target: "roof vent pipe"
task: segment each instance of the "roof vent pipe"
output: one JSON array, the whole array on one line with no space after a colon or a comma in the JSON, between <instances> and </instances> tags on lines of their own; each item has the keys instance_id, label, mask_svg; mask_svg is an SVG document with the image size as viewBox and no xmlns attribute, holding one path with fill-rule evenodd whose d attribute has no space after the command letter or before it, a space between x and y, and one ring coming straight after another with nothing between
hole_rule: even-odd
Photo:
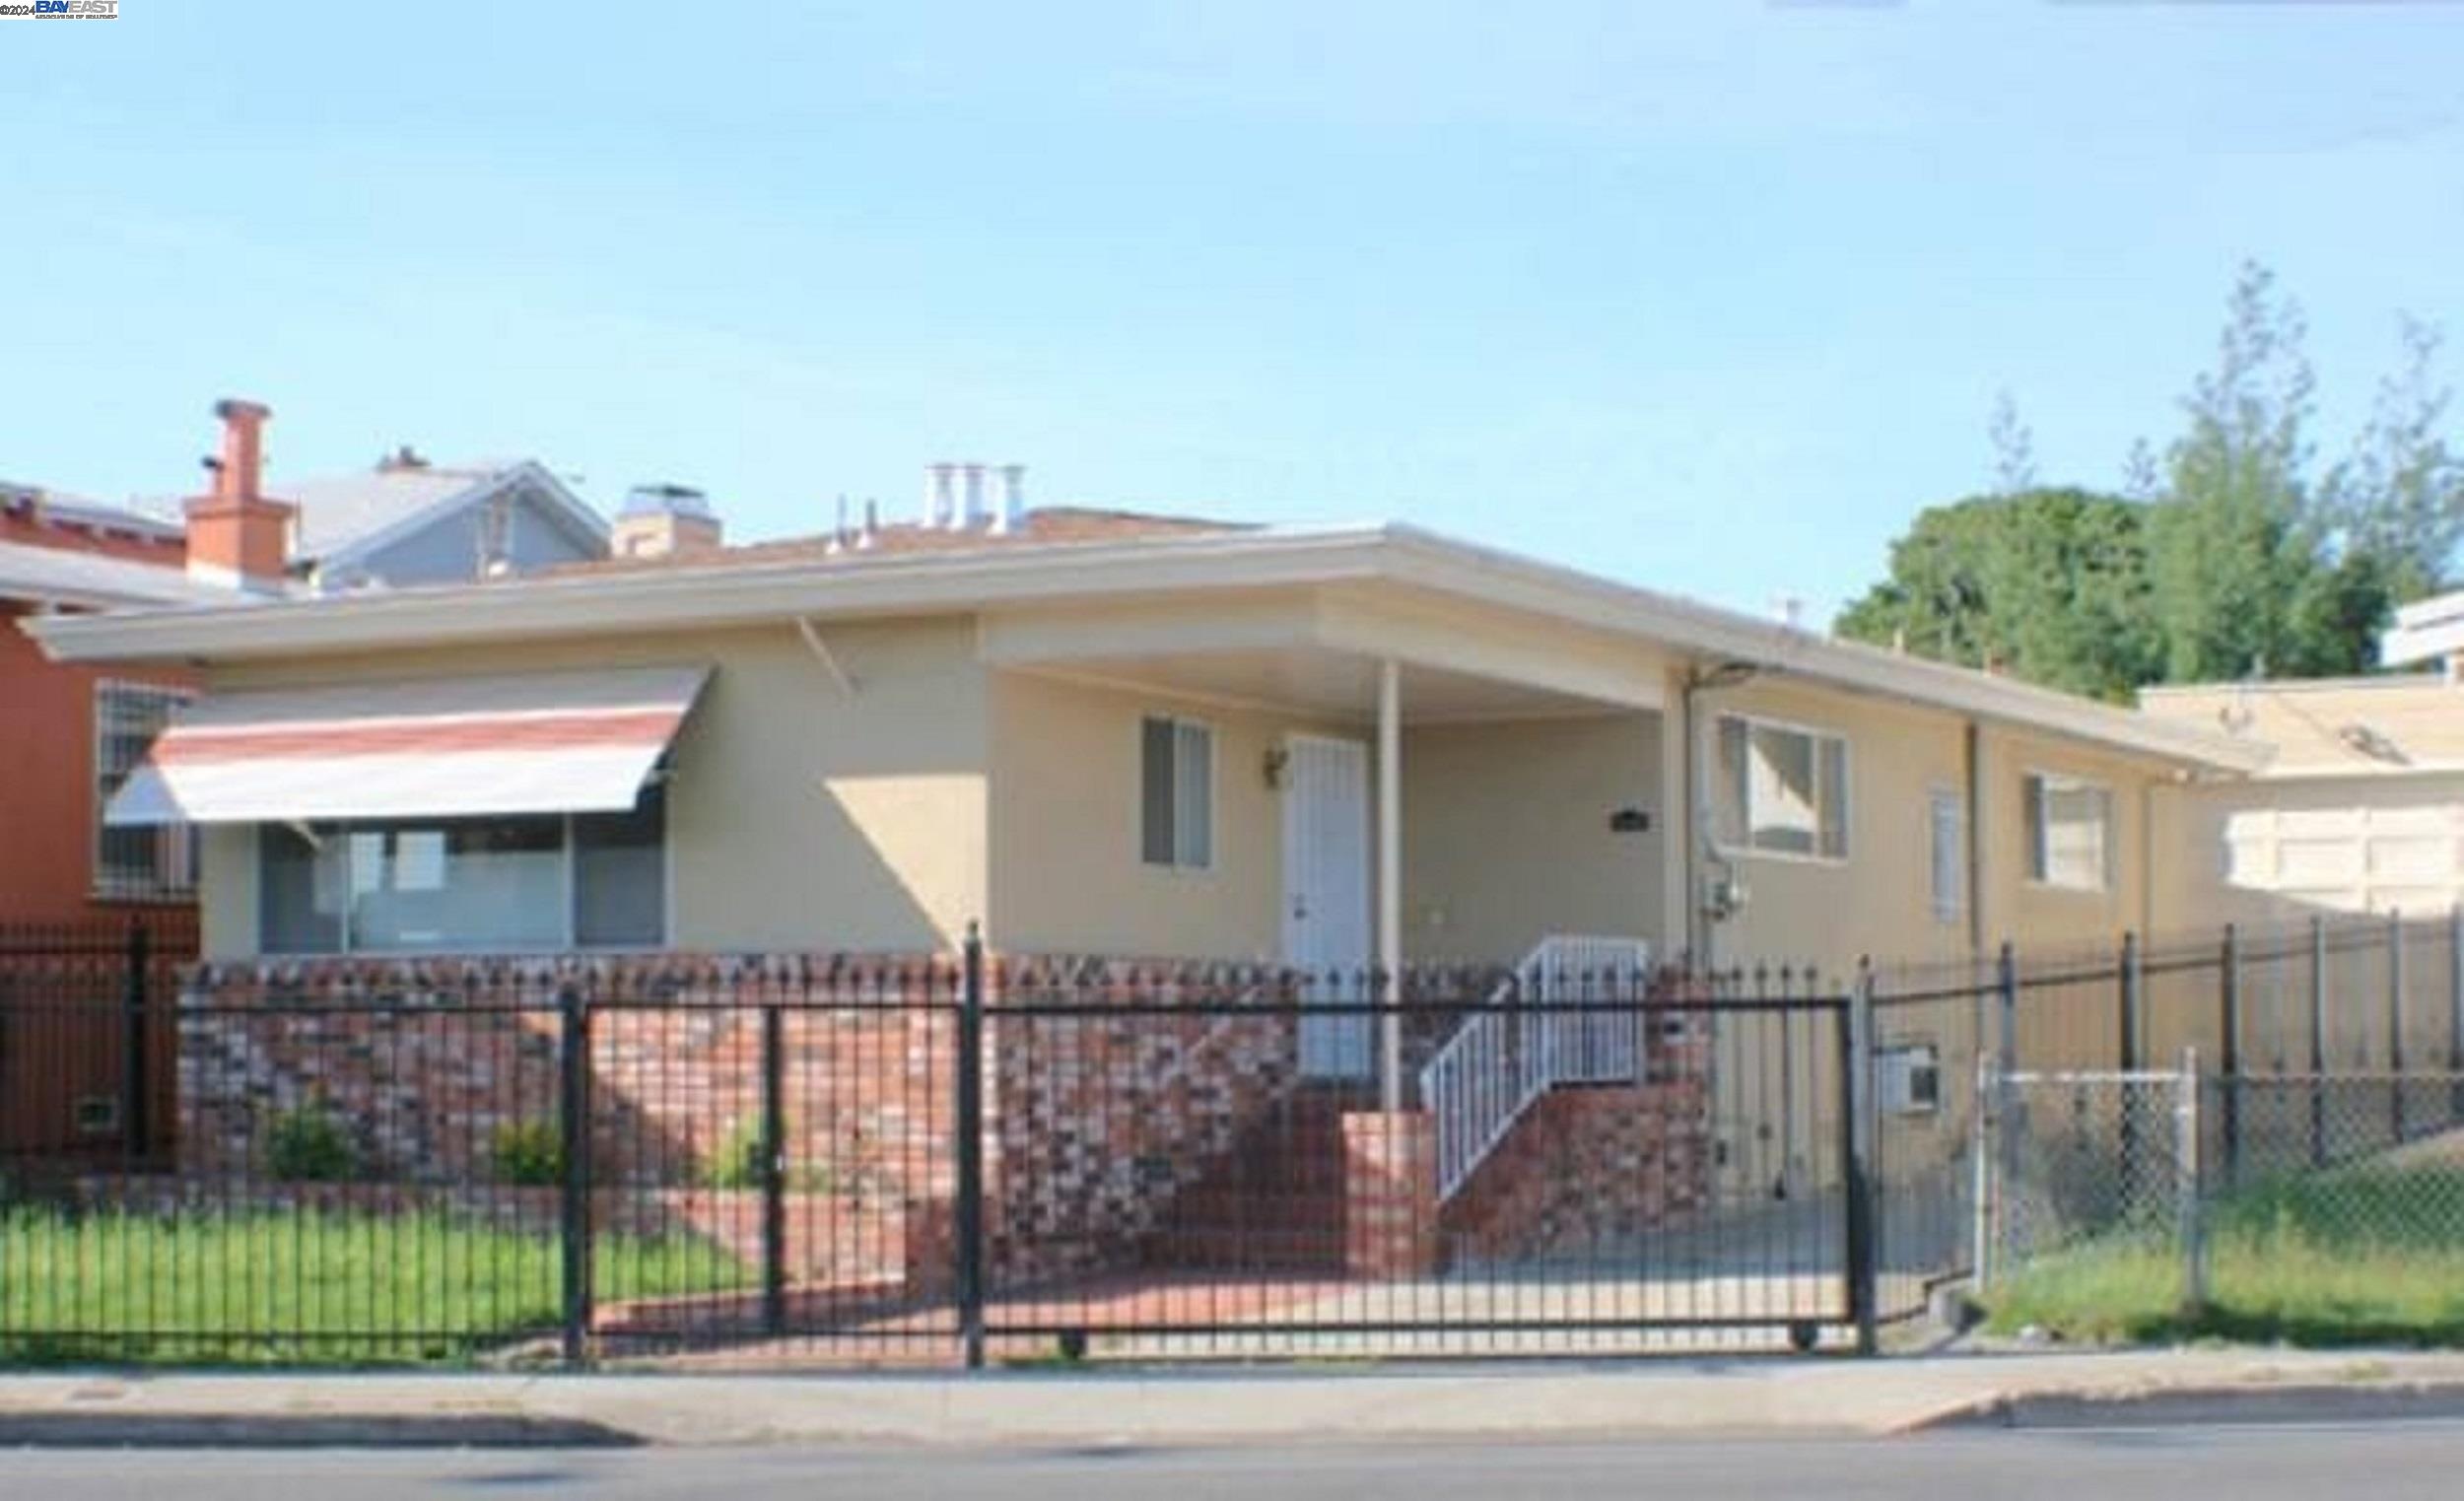
<instances>
[{"instance_id":1,"label":"roof vent pipe","mask_svg":"<svg viewBox=\"0 0 2464 1501\"><path fill-rule=\"evenodd\" d=\"M989 518L985 483L987 467L983 462L968 462L960 466L964 490L964 515L955 523L970 529L981 527Z\"/></svg>"},{"instance_id":2,"label":"roof vent pipe","mask_svg":"<svg viewBox=\"0 0 2464 1501\"><path fill-rule=\"evenodd\" d=\"M927 487L924 525L939 528L951 526L955 513L955 500L954 481L957 465L947 462L938 462L927 465Z\"/></svg>"},{"instance_id":3,"label":"roof vent pipe","mask_svg":"<svg viewBox=\"0 0 2464 1501\"><path fill-rule=\"evenodd\" d=\"M1008 463L999 466L997 470L1002 492L999 507L992 519L992 530L998 534L1007 534L1018 528L1023 520L1025 503L1024 486L1025 464Z\"/></svg>"}]
</instances>

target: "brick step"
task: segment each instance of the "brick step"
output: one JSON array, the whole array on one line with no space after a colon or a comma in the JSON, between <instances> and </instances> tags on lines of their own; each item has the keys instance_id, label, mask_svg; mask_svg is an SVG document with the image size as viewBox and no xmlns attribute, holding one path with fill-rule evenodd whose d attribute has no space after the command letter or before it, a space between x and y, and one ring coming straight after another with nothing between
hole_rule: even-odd
<instances>
[{"instance_id":1,"label":"brick step","mask_svg":"<svg viewBox=\"0 0 2464 1501\"><path fill-rule=\"evenodd\" d=\"M1237 1144L1177 1197L1164 1222L1148 1241L1149 1262L1166 1266L1228 1266L1282 1271L1337 1271L1343 1263L1346 1191L1342 1118L1373 1100L1360 1089L1346 1086L1307 1085L1259 1116Z\"/></svg>"},{"instance_id":2,"label":"brick step","mask_svg":"<svg viewBox=\"0 0 2464 1501\"><path fill-rule=\"evenodd\" d=\"M1339 1271L1344 1262L1344 1243L1340 1230L1230 1231L1174 1230L1163 1233L1149 1245L1148 1264L1171 1267L1236 1268L1280 1271Z\"/></svg>"},{"instance_id":3,"label":"brick step","mask_svg":"<svg viewBox=\"0 0 2464 1501\"><path fill-rule=\"evenodd\" d=\"M1344 1221L1345 1200L1339 1194L1250 1195L1210 1186L1187 1193L1177 1201L1167 1229L1274 1228L1339 1227Z\"/></svg>"},{"instance_id":4,"label":"brick step","mask_svg":"<svg viewBox=\"0 0 2464 1501\"><path fill-rule=\"evenodd\" d=\"M1285 1194L1341 1194L1345 1185L1345 1168L1338 1146L1308 1146L1305 1158L1284 1162L1248 1161L1226 1165L1203 1177L1202 1185L1258 1195Z\"/></svg>"}]
</instances>

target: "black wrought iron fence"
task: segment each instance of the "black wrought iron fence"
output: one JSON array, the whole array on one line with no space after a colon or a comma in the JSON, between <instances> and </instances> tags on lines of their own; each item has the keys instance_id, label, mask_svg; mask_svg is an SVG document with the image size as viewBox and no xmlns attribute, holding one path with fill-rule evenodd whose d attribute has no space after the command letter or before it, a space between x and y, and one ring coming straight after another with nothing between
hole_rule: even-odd
<instances>
[{"instance_id":1,"label":"black wrought iron fence","mask_svg":"<svg viewBox=\"0 0 2464 1501\"><path fill-rule=\"evenodd\" d=\"M173 1126L175 1055L171 1023L178 969L195 960L198 928L192 908L141 909L135 917L57 923L0 923L0 1159L154 1158L168 1148Z\"/></svg>"},{"instance_id":2,"label":"black wrought iron fence","mask_svg":"<svg viewBox=\"0 0 2464 1501\"><path fill-rule=\"evenodd\" d=\"M67 1152L32 1139L0 1154L0 1358L758 1366L1872 1347L1991 1253L1998 1139L1980 1081L2019 1070L2142 1074L2199 1058L2237 1065L2199 1119L2201 1172L2226 1189L2259 1182L2300 1144L2315 1168L2444 1141L2464 1120L2456 923L2351 922L1909 972L1552 975L1542 984L1490 967L1319 976L1258 966L940 956L436 960L196 968L171 1023L148 992L147 1089L163 1127L113 1150ZM129 996L71 966L10 992L21 1039L125 1029ZM2078 1123L2080 1194L2163 1145L2124 1110Z\"/></svg>"},{"instance_id":3,"label":"black wrought iron fence","mask_svg":"<svg viewBox=\"0 0 2464 1501\"><path fill-rule=\"evenodd\" d=\"M1239 966L989 961L976 950L918 960L511 960L198 969L177 1008L175 1152L68 1160L23 1151L0 1168L0 1358L225 1362L754 1365L1602 1352L1854 1345L1870 1317L1871 1207L1846 1126L1861 1086L1848 999L1635 973L1521 988L1484 969L1335 977ZM1504 1046L1485 1077L1443 1075L1433 1065L1468 1028L1503 1020ZM117 1001L73 987L19 998L50 1027L116 1012ZM1480 1091L1504 1113L1459 1110L1440 1089ZM1443 1136L1476 1119L1490 1125L1469 1147ZM1470 1164L1441 1183L1442 1146Z\"/></svg>"}]
</instances>

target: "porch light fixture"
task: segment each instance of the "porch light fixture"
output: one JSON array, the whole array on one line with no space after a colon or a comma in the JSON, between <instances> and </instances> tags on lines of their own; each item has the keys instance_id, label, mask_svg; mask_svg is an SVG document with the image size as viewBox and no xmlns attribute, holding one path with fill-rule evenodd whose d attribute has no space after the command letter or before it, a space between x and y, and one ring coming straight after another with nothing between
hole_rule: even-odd
<instances>
[{"instance_id":1,"label":"porch light fixture","mask_svg":"<svg viewBox=\"0 0 2464 1501\"><path fill-rule=\"evenodd\" d=\"M1262 771L1265 786L1269 790L1281 790L1285 785L1290 755L1288 749L1279 745L1269 747L1264 754Z\"/></svg>"},{"instance_id":2,"label":"porch light fixture","mask_svg":"<svg viewBox=\"0 0 2464 1501\"><path fill-rule=\"evenodd\" d=\"M1648 811L1639 807L1628 806L1615 809L1608 815L1608 825L1610 832L1620 834L1634 834L1647 833L1651 827L1651 818Z\"/></svg>"}]
</instances>

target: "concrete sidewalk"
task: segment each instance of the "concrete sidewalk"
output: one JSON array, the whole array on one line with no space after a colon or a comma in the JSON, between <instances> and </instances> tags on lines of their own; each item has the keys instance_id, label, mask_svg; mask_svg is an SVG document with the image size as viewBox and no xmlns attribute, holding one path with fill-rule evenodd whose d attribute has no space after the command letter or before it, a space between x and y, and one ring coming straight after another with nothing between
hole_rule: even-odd
<instances>
[{"instance_id":1,"label":"concrete sidewalk","mask_svg":"<svg viewBox=\"0 0 2464 1501\"><path fill-rule=\"evenodd\" d=\"M2189 1350L1844 1359L1668 1360L1620 1364L1135 1371L835 1376L206 1375L45 1374L0 1377L0 1444L572 1444L752 1445L858 1443L1098 1446L1283 1440L1710 1434L1819 1435L1895 1433L1950 1423L2073 1424L2161 1409L2167 1421L2230 1419L2237 1401L2280 1415L2331 1410L2341 1415L2464 1413L2464 1354Z\"/></svg>"}]
</instances>

